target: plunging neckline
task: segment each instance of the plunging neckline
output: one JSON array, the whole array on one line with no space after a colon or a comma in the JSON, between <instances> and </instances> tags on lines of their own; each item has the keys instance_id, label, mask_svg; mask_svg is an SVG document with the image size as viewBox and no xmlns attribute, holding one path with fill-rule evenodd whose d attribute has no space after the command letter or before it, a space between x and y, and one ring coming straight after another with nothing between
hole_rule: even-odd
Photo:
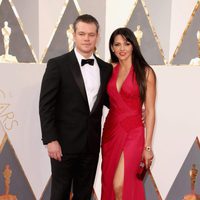
<instances>
[{"instance_id":1,"label":"plunging neckline","mask_svg":"<svg viewBox=\"0 0 200 200\"><path fill-rule=\"evenodd\" d=\"M132 67L131 65L131 68L129 70L129 71L126 76L126 77L122 83L119 91L117 87L117 83L119 72L119 65L120 67L119 63L116 67L117 68L116 77L115 87L118 94L120 94L123 87L123 86L127 80L131 71Z\"/></svg>"}]
</instances>

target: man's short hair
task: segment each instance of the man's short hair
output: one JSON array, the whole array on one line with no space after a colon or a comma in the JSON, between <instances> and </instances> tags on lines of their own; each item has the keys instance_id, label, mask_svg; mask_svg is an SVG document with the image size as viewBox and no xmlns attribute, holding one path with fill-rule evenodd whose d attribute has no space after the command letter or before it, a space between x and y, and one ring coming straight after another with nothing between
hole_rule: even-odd
<instances>
[{"instance_id":1,"label":"man's short hair","mask_svg":"<svg viewBox=\"0 0 200 200\"><path fill-rule=\"evenodd\" d=\"M99 24L96 18L91 15L87 14L83 14L83 15L78 16L74 22L73 25L74 32L76 32L76 25L80 22L89 23L87 24L93 23L95 24L97 29L97 34L99 30Z\"/></svg>"}]
</instances>

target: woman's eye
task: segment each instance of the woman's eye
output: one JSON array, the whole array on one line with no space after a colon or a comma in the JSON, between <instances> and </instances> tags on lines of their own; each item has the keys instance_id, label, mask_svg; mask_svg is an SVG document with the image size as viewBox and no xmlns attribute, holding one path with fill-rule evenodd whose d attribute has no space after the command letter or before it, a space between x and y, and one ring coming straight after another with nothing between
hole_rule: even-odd
<instances>
[{"instance_id":1,"label":"woman's eye","mask_svg":"<svg viewBox=\"0 0 200 200\"><path fill-rule=\"evenodd\" d=\"M114 46L120 46L120 44L119 43L115 43Z\"/></svg>"}]
</instances>

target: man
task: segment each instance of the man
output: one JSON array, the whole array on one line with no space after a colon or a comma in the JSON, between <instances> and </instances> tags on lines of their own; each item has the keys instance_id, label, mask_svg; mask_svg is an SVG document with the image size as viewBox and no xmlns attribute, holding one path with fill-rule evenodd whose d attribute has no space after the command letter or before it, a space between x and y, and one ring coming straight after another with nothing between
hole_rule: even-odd
<instances>
[{"instance_id":1,"label":"man","mask_svg":"<svg viewBox=\"0 0 200 200\"><path fill-rule=\"evenodd\" d=\"M85 14L78 17L73 24L75 48L70 52L61 56L49 60L47 66L42 82L40 98L40 114L43 143L47 145L48 153L51 159L52 181L51 196L51 200L64 200L69 199L71 186L73 182L73 200L90 200L96 171L100 146L101 120L103 104L106 96L106 86L112 71L112 66L98 58L93 53L95 49L98 37L99 25L97 21L93 16Z\"/></svg>"}]
</instances>

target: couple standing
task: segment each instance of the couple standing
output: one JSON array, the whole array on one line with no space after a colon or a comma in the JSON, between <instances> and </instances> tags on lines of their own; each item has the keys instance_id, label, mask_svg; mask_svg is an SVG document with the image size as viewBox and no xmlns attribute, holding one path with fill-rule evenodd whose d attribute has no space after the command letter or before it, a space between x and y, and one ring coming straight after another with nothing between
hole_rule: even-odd
<instances>
[{"instance_id":1,"label":"couple standing","mask_svg":"<svg viewBox=\"0 0 200 200\"><path fill-rule=\"evenodd\" d=\"M102 140L102 200L145 200L142 181L136 178L136 171L143 156L145 160L146 167L150 167L153 154L151 147L154 123L155 119L155 75L152 69L146 62L140 52L139 47L132 31L127 28L120 28L114 31L111 36L109 45L112 65L105 62L94 55L99 32L99 25L97 20L91 15L86 14L78 17L73 24L75 48L70 52L61 56L49 60L47 66L42 82L40 98L40 115L43 143L47 145L48 154L51 160L52 181L51 192L51 200L68 200L72 184L73 190L73 200L90 200L97 166L100 147L101 135L101 125L102 109L103 105L109 106L110 110L104 126ZM145 104L145 123L146 131L144 135L144 127L142 121L142 105Z\"/></svg>"}]
</instances>

